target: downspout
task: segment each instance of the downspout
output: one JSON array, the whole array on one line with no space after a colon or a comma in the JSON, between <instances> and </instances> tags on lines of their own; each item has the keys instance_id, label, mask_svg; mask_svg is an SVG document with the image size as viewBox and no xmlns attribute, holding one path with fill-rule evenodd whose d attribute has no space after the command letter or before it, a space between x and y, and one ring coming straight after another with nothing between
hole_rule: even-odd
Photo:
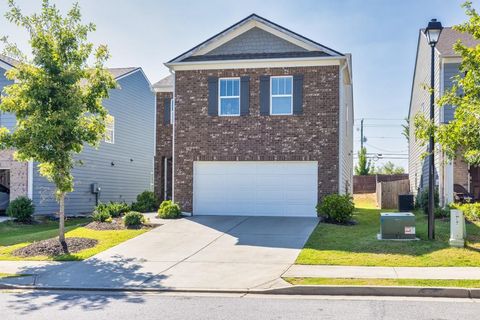
<instances>
[{"instance_id":1,"label":"downspout","mask_svg":"<svg viewBox=\"0 0 480 320\"><path fill-rule=\"evenodd\" d=\"M175 72L173 72L169 67L169 70L170 74L174 77L173 86L172 100L173 102L171 105L171 118L173 119L172 124L172 202L175 202L175 131L176 127L175 112L175 82L176 84L175 77Z\"/></svg>"},{"instance_id":2,"label":"downspout","mask_svg":"<svg viewBox=\"0 0 480 320\"><path fill-rule=\"evenodd\" d=\"M343 164L342 160L344 155L344 145L343 136L344 118L345 116L344 111L344 79L343 72L347 67L348 61L347 63L346 59L344 65L340 68L339 77L339 130L338 134L339 142L339 148L338 157L339 155L338 164L338 194L344 194L343 181L342 183L343 177Z\"/></svg>"}]
</instances>

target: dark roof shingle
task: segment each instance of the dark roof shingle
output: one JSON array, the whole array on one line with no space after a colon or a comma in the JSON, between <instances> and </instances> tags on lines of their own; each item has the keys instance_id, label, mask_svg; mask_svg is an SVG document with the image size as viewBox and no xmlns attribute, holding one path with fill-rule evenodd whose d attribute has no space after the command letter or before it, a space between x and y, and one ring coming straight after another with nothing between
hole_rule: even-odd
<instances>
[{"instance_id":1,"label":"dark roof shingle","mask_svg":"<svg viewBox=\"0 0 480 320\"><path fill-rule=\"evenodd\" d=\"M470 34L457 31L450 27L445 27L442 31L439 38L436 48L442 56L459 56L459 54L454 51L453 46L459 39L465 46L469 47L473 47L480 44L480 40L474 39Z\"/></svg>"}]
</instances>

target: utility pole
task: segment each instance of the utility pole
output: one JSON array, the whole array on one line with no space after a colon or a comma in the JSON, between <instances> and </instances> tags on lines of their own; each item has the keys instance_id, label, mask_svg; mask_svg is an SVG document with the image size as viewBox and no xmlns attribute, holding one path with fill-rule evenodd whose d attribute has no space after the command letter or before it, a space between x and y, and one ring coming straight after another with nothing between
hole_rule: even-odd
<instances>
[{"instance_id":1,"label":"utility pole","mask_svg":"<svg viewBox=\"0 0 480 320\"><path fill-rule=\"evenodd\" d=\"M361 142L361 149L363 149L364 137L363 128L364 120L362 117L361 122L361 131L360 129L361 138L360 136Z\"/></svg>"}]
</instances>

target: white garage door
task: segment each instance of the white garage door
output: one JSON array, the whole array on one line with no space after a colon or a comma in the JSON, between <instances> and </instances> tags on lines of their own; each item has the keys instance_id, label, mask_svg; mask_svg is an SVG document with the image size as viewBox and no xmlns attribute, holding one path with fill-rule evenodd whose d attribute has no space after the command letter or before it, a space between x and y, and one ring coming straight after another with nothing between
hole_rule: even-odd
<instances>
[{"instance_id":1,"label":"white garage door","mask_svg":"<svg viewBox=\"0 0 480 320\"><path fill-rule=\"evenodd\" d=\"M309 161L301 161L297 162L289 161L241 161L235 162L213 161L194 161L193 213L199 215L237 215L260 216L316 216L318 168L317 162Z\"/></svg>"}]
</instances>

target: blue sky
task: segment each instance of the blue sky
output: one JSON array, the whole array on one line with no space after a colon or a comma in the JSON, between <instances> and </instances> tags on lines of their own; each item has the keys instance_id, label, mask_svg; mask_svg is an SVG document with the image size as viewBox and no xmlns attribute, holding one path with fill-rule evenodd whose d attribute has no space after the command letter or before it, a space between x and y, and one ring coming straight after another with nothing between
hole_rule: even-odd
<instances>
[{"instance_id":1,"label":"blue sky","mask_svg":"<svg viewBox=\"0 0 480 320\"><path fill-rule=\"evenodd\" d=\"M85 20L97 24L97 32L90 37L94 43L104 43L109 46L112 56L107 66L113 67L142 66L153 84L169 72L162 64L252 13L256 13L285 27L341 52L351 53L353 57L355 119L365 118L365 135L368 140L366 146L369 152L400 154L406 159L407 144L400 134L402 119L407 116L418 33L418 29L424 27L431 18L438 18L446 27L465 21L464 11L460 7L462 1L452 0L274 0L219 1L215 0L192 1L180 0L169 1L147 0L79 0ZM5 20L2 14L0 18L0 35L9 35L11 40L26 48L26 35ZM31 12L39 8L40 1L17 0L25 12ZM359 119L355 124L355 153L359 147ZM56 1L61 9L70 7L72 0ZM407 159L391 160L407 169ZM0 14L6 10L6 0L0 0ZM375 164L379 165L385 160L378 160Z\"/></svg>"}]
</instances>

